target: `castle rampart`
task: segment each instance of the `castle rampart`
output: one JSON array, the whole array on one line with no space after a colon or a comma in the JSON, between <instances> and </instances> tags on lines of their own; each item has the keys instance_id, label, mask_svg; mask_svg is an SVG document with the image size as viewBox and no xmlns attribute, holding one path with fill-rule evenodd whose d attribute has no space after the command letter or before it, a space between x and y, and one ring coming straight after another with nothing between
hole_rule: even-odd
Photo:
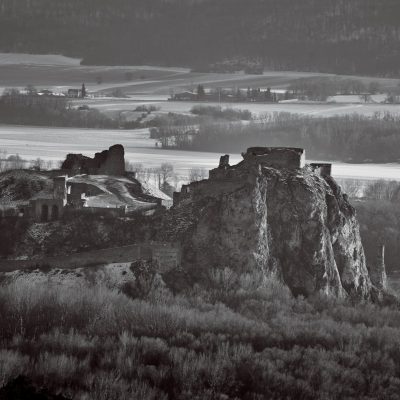
<instances>
[{"instance_id":1,"label":"castle rampart","mask_svg":"<svg viewBox=\"0 0 400 400\"><path fill-rule=\"evenodd\" d=\"M225 192L227 193L238 187L245 181L251 179L255 176L248 171L256 171L261 167L267 167L279 169L302 169L305 165L305 149L297 148L269 147L252 147L247 149L246 153L242 153L243 161L236 165L231 166L229 163L229 155L224 155L220 157L220 161L218 167L209 171L209 180L197 182L193 182L187 185L183 185L180 193L174 192L174 206L183 200L196 196L209 196L213 197ZM323 172L327 174L330 170L326 167ZM213 186L212 182L219 182Z\"/></svg>"}]
</instances>

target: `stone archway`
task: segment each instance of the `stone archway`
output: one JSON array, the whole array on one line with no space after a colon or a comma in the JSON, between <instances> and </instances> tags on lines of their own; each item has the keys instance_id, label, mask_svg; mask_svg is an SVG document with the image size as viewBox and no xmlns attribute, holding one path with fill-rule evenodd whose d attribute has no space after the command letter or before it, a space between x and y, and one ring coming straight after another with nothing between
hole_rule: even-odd
<instances>
[{"instance_id":1,"label":"stone archway","mask_svg":"<svg viewBox=\"0 0 400 400\"><path fill-rule=\"evenodd\" d=\"M51 220L58 220L59 216L59 209L57 205L53 205L51 209Z\"/></svg>"},{"instance_id":2,"label":"stone archway","mask_svg":"<svg viewBox=\"0 0 400 400\"><path fill-rule=\"evenodd\" d=\"M46 222L48 221L49 213L49 208L47 204L43 204L41 208L41 220L42 222Z\"/></svg>"}]
</instances>

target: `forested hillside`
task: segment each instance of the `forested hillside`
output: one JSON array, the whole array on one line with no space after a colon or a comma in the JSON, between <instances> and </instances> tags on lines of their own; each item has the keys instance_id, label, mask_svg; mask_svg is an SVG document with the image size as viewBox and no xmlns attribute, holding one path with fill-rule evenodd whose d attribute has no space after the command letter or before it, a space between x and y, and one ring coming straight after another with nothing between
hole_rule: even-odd
<instances>
[{"instance_id":1,"label":"forested hillside","mask_svg":"<svg viewBox=\"0 0 400 400\"><path fill-rule=\"evenodd\" d=\"M241 66L250 63L276 69L313 70L317 71L395 76L400 75L400 2L395 0L157 0L21 0L0 0L0 51L43 53L53 52L82 57L85 63L102 64L139 64L188 65L199 69L223 61Z\"/></svg>"}]
</instances>

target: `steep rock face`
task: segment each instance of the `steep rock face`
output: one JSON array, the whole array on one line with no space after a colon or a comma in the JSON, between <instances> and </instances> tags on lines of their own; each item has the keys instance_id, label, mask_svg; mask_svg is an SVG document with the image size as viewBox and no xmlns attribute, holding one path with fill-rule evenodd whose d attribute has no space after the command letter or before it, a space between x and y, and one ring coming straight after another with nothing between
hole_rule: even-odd
<instances>
[{"instance_id":1,"label":"steep rock face","mask_svg":"<svg viewBox=\"0 0 400 400\"><path fill-rule=\"evenodd\" d=\"M365 298L370 297L371 285L354 209L333 179L328 176L322 177L314 173L311 167L275 169L261 164L243 162L233 167L224 167L224 173L209 173L216 178L189 184L176 199L176 204L165 219L163 232L164 238L181 240L183 251L183 267L191 272L193 276L205 277L211 269L228 267L240 274L258 272L266 279L273 275L284 281L294 293L308 295L319 291L336 296L356 295Z\"/></svg>"}]
</instances>

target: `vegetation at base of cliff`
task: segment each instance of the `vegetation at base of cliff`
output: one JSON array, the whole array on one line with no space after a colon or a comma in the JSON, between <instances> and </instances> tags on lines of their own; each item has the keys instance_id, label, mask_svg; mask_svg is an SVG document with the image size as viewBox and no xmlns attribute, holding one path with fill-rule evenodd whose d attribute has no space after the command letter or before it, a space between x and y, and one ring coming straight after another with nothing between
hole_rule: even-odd
<instances>
[{"instance_id":1,"label":"vegetation at base of cliff","mask_svg":"<svg viewBox=\"0 0 400 400\"><path fill-rule=\"evenodd\" d=\"M161 297L155 294L148 298L132 299L100 287L83 291L63 286L51 289L15 281L0 288L0 313L2 320L0 327L0 387L20 375L26 376L37 386L72 399L175 399L180 400L205 399L291 399L295 400L336 399L397 399L400 387L400 310L394 306L381 307L370 304L354 304L317 297L307 300L292 297L284 287L273 281L265 290L230 291L222 286L205 291L198 288L185 295L174 296L166 294Z\"/></svg>"},{"instance_id":2,"label":"vegetation at base of cliff","mask_svg":"<svg viewBox=\"0 0 400 400\"><path fill-rule=\"evenodd\" d=\"M363 200L353 200L352 203L355 207L357 211L357 218L360 224L360 231L365 252L367 259L367 264L375 262L377 245L381 243L385 245L385 263L388 271L396 271L400 269L400 204L383 200L373 200L365 199Z\"/></svg>"},{"instance_id":3,"label":"vegetation at base of cliff","mask_svg":"<svg viewBox=\"0 0 400 400\"><path fill-rule=\"evenodd\" d=\"M119 65L136 64L190 65L199 70L211 70L225 72L244 69L251 73L260 73L264 67L279 70L296 70L391 76L399 76L400 54L398 49L400 4L395 0L304 0L296 2L292 0L196 0L191 1L173 0L115 0L112 7L107 0L69 0L61 5L53 0L2 0L0 11L0 47L3 51L65 54L84 58L84 62L100 65L110 64Z\"/></svg>"},{"instance_id":4,"label":"vegetation at base of cliff","mask_svg":"<svg viewBox=\"0 0 400 400\"><path fill-rule=\"evenodd\" d=\"M266 115L261 120L243 124L237 122L230 124L209 123L200 124L198 132L193 139L179 142L182 148L203 151L210 151L238 153L247 147L263 145L270 146L301 147L307 149L307 158L312 159L339 160L349 162L398 162L400 158L400 117L392 114L377 114L372 117L358 115L338 116L326 118L319 118L287 113L276 113Z\"/></svg>"}]
</instances>

